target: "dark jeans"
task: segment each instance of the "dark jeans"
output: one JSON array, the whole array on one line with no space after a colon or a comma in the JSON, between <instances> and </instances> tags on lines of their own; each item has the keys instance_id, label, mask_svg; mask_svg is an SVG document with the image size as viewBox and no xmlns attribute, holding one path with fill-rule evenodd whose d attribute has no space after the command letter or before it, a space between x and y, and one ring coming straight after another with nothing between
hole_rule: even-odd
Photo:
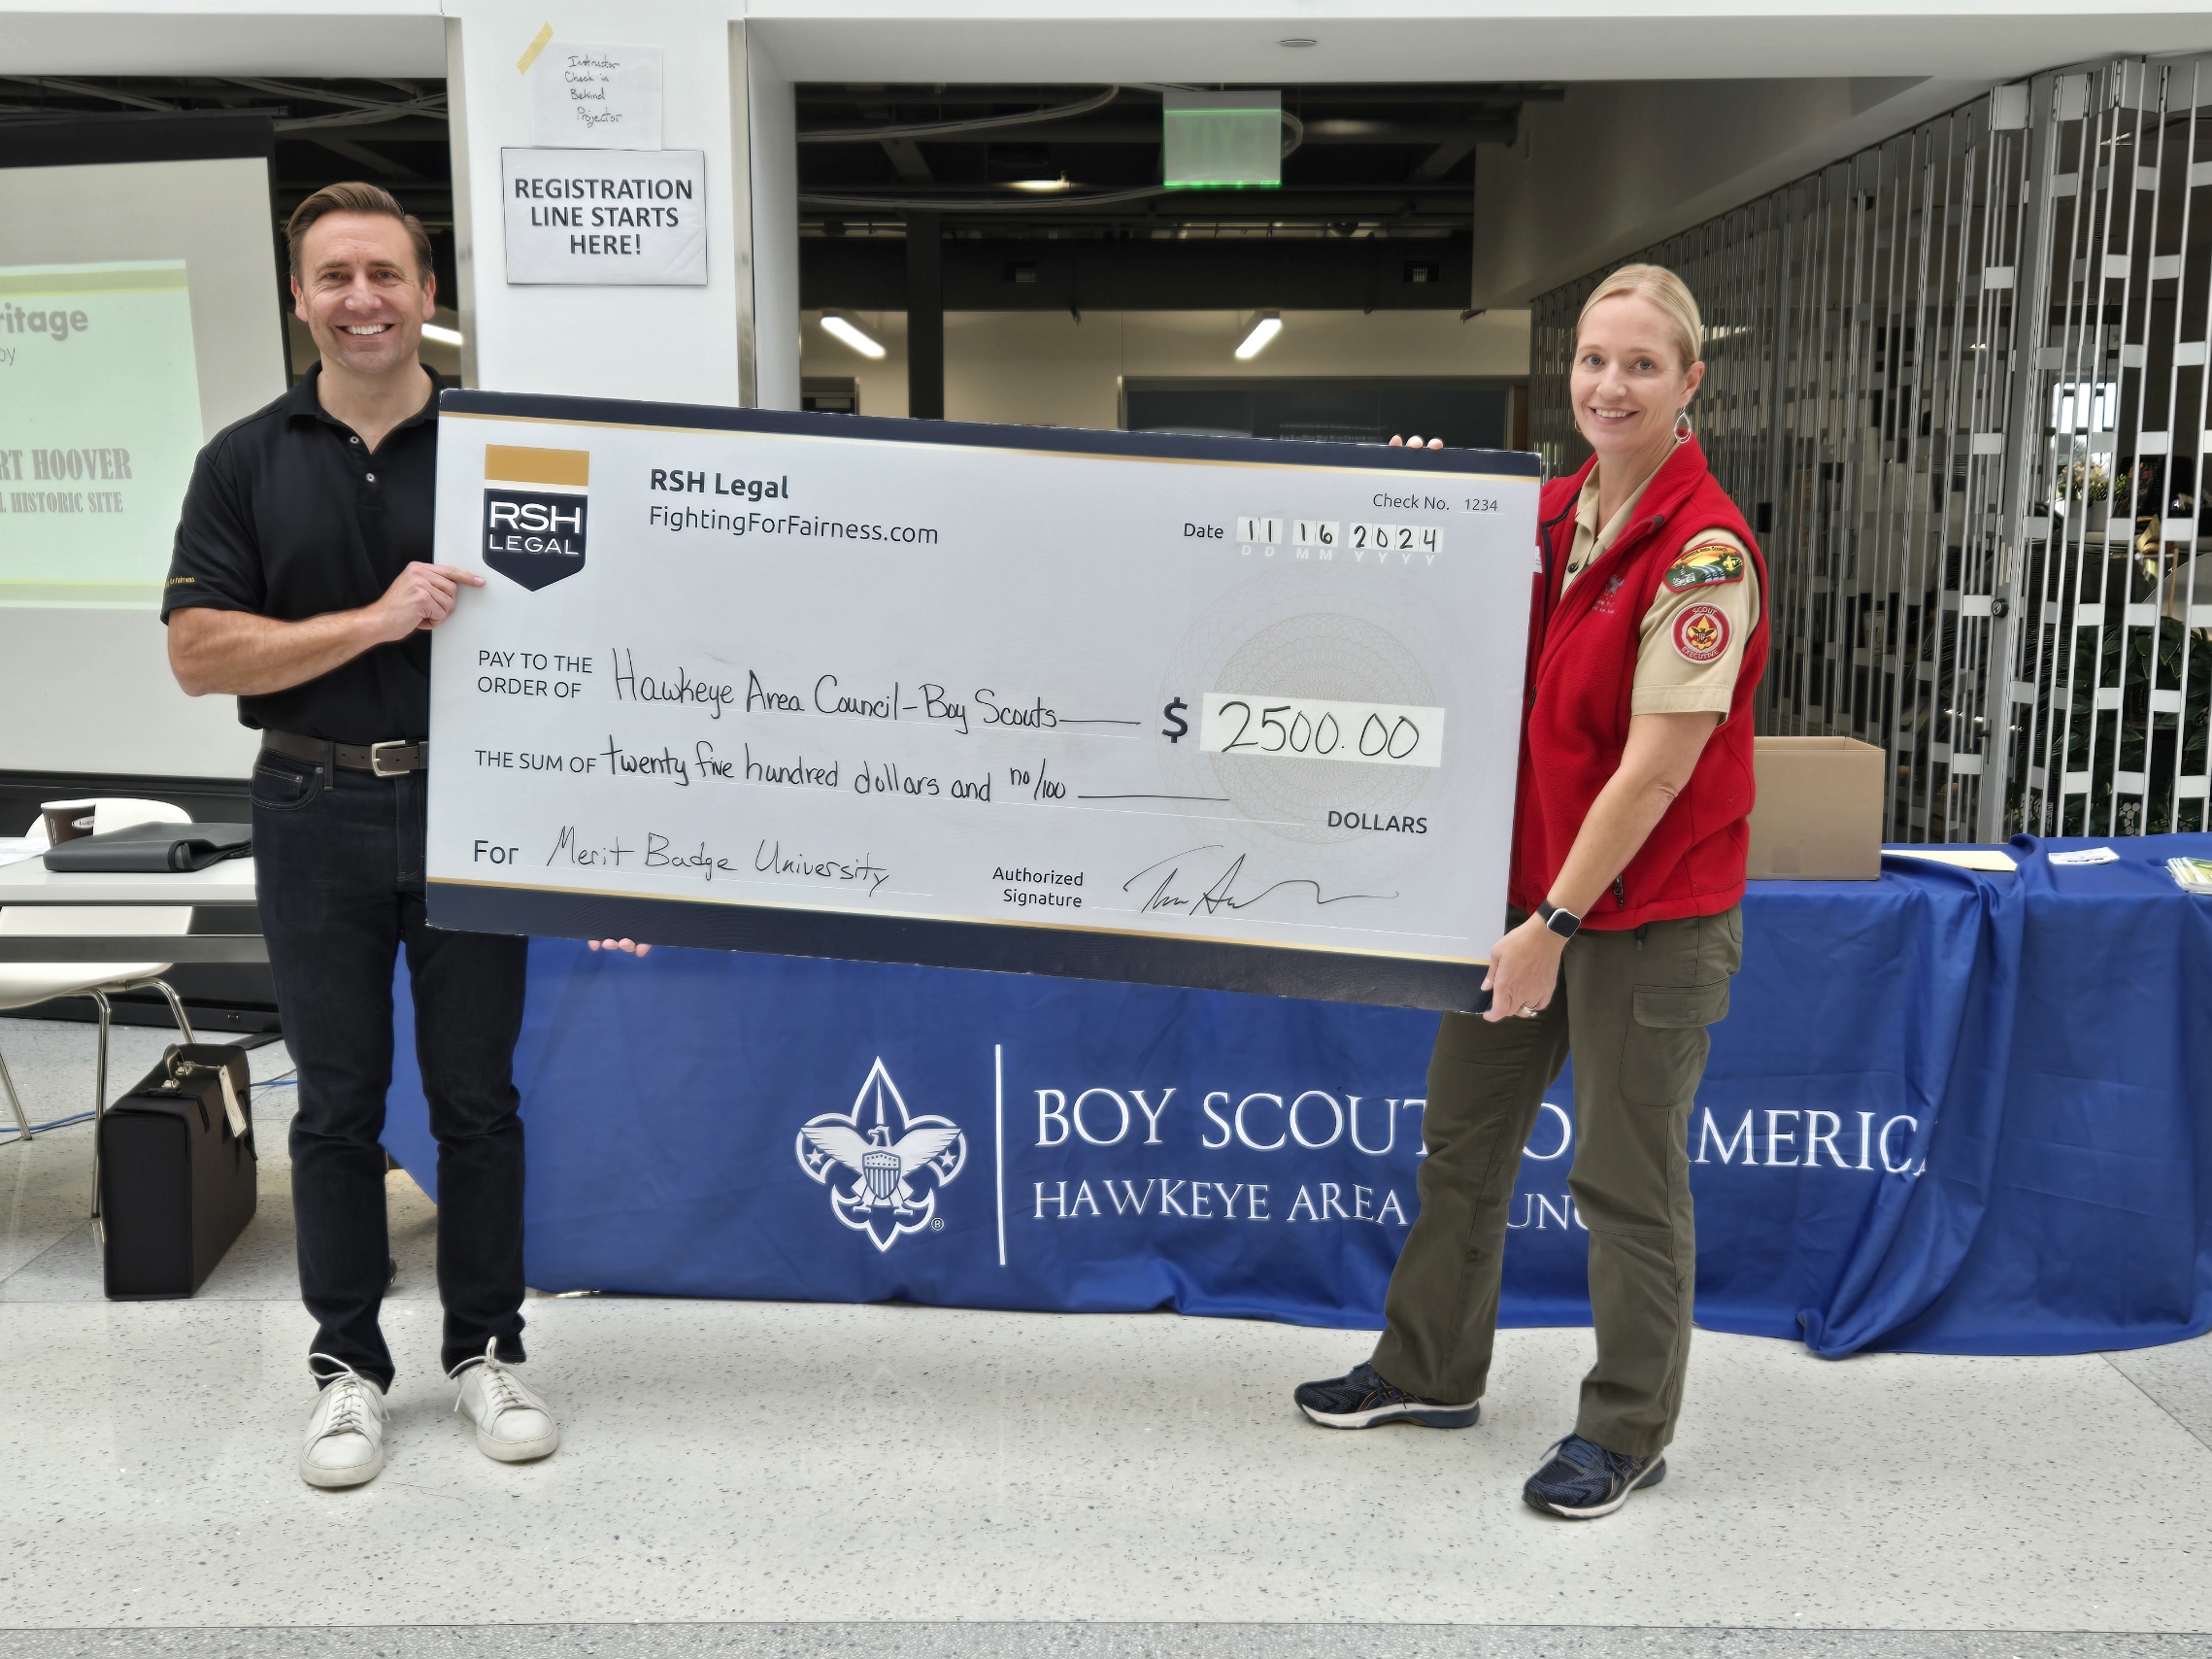
<instances>
[{"instance_id":1,"label":"dark jeans","mask_svg":"<svg viewBox=\"0 0 2212 1659\"><path fill-rule=\"evenodd\" d=\"M286 1041L297 1067L298 1104L289 1138L302 1299L319 1323L313 1352L327 1354L389 1389L394 1368L378 1321L389 1256L382 1135L392 1059L392 989L395 953L404 943L415 1003L418 1057L439 1151L437 1277L445 1312L442 1362L449 1371L497 1338L502 1360L520 1361L524 1146L511 1064L522 1013L527 942L524 938L432 930L424 918L425 779L419 773L385 779L262 751L252 777L253 836L259 908Z\"/></svg>"}]
</instances>

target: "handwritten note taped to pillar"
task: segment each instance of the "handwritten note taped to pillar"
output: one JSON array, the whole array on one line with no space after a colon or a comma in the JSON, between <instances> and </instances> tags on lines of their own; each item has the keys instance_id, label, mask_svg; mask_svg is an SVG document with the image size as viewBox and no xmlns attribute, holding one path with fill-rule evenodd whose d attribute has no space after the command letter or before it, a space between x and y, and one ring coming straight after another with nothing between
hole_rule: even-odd
<instances>
[{"instance_id":1,"label":"handwritten note taped to pillar","mask_svg":"<svg viewBox=\"0 0 2212 1659\"><path fill-rule=\"evenodd\" d=\"M534 142L540 147L560 148L654 150L661 145L663 53L660 48L577 44L555 40L538 52L527 73L531 84Z\"/></svg>"},{"instance_id":2,"label":"handwritten note taped to pillar","mask_svg":"<svg viewBox=\"0 0 2212 1659\"><path fill-rule=\"evenodd\" d=\"M441 404L437 557L490 575L435 633L428 866L433 925L1153 982L1431 1007L1472 1006L1503 913L1539 465L1534 456L961 424L453 391Z\"/></svg>"}]
</instances>

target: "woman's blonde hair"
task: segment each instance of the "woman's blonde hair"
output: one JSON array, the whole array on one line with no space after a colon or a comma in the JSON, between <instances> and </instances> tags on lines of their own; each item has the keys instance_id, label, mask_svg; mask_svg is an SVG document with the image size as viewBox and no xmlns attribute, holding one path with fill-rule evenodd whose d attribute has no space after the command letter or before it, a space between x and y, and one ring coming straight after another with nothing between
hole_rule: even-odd
<instances>
[{"instance_id":1,"label":"woman's blonde hair","mask_svg":"<svg viewBox=\"0 0 2212 1659\"><path fill-rule=\"evenodd\" d=\"M1676 274L1662 267L1650 264L1630 264L1617 269L1600 282L1586 300L1578 317L1577 335L1594 306L1610 298L1627 294L1642 297L1659 308L1674 326L1675 342L1684 371L1700 359L1703 332L1699 309L1690 289Z\"/></svg>"}]
</instances>

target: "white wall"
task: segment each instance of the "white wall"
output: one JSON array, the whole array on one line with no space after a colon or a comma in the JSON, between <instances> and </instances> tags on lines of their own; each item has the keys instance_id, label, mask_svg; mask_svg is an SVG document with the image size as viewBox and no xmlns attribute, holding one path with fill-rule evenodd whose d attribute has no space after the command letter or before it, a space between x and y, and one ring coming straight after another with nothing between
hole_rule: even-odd
<instances>
[{"instance_id":1,"label":"white wall","mask_svg":"<svg viewBox=\"0 0 2212 1659\"><path fill-rule=\"evenodd\" d=\"M1251 325L1251 312L1088 312L1078 322L1067 312L949 312L946 317L946 405L948 419L1112 429L1120 424L1120 388L1123 378L1279 378L1316 376L1525 376L1528 368L1528 313L1494 311L1460 323L1455 311L1286 312L1284 331L1254 360L1240 363L1231 354ZM904 315L898 312L848 312L849 317L888 349L883 360L869 360L820 329L820 311L805 312L803 368L806 376L855 380L863 415L905 415L907 406Z\"/></svg>"},{"instance_id":2,"label":"white wall","mask_svg":"<svg viewBox=\"0 0 2212 1659\"><path fill-rule=\"evenodd\" d=\"M1170 6L1156 0L749 0L747 15L793 78L902 81L1588 81L1662 78L1867 76L2017 77L2038 69L2101 55L2205 50L2212 38L2202 0L1181 0ZM1283 37L1312 38L1313 48L1283 49Z\"/></svg>"},{"instance_id":3,"label":"white wall","mask_svg":"<svg viewBox=\"0 0 2212 1659\"><path fill-rule=\"evenodd\" d=\"M701 19L744 18L790 80L1046 81L1644 80L1848 76L2013 77L2090 56L2208 50L2212 28L2201 0L1180 0L1170 7L1157 0L697 0ZM464 0L0 0L0 63L18 74L439 75L443 59L439 18L471 13ZM568 33L594 15L605 39L611 24L652 9L653 0L564 2L532 15ZM1289 51L1278 43L1293 32L1318 44Z\"/></svg>"},{"instance_id":4,"label":"white wall","mask_svg":"<svg viewBox=\"0 0 2212 1659\"><path fill-rule=\"evenodd\" d=\"M460 26L448 95L459 102L455 165L467 167L468 260L462 274L477 386L503 390L730 404L738 403L739 289L734 218L746 196L745 182L733 180L728 27L721 11L680 0L627 0L619 8L522 0L447 0ZM691 288L510 286L505 280L501 149L532 145L531 83L517 63L542 26L550 22L558 40L660 47L664 53L663 147L705 152L709 283Z\"/></svg>"},{"instance_id":5,"label":"white wall","mask_svg":"<svg viewBox=\"0 0 2212 1659\"><path fill-rule=\"evenodd\" d=\"M796 112L791 81L782 74L772 54L749 29L736 29L748 60L752 244L752 322L755 359L754 407L796 409L799 403L800 356Z\"/></svg>"}]
</instances>

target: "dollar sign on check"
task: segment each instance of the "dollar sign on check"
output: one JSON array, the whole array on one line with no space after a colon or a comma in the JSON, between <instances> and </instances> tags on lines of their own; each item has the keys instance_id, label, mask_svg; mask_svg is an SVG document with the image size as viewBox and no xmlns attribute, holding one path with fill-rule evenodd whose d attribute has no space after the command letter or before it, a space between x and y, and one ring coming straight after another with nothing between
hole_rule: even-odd
<instances>
[{"instance_id":1,"label":"dollar sign on check","mask_svg":"<svg viewBox=\"0 0 2212 1659\"><path fill-rule=\"evenodd\" d=\"M1163 708L1163 715L1172 724L1172 728L1161 728L1161 735L1168 737L1171 743L1178 742L1190 729L1189 724L1182 718L1181 712L1189 706L1183 698L1175 697Z\"/></svg>"}]
</instances>

